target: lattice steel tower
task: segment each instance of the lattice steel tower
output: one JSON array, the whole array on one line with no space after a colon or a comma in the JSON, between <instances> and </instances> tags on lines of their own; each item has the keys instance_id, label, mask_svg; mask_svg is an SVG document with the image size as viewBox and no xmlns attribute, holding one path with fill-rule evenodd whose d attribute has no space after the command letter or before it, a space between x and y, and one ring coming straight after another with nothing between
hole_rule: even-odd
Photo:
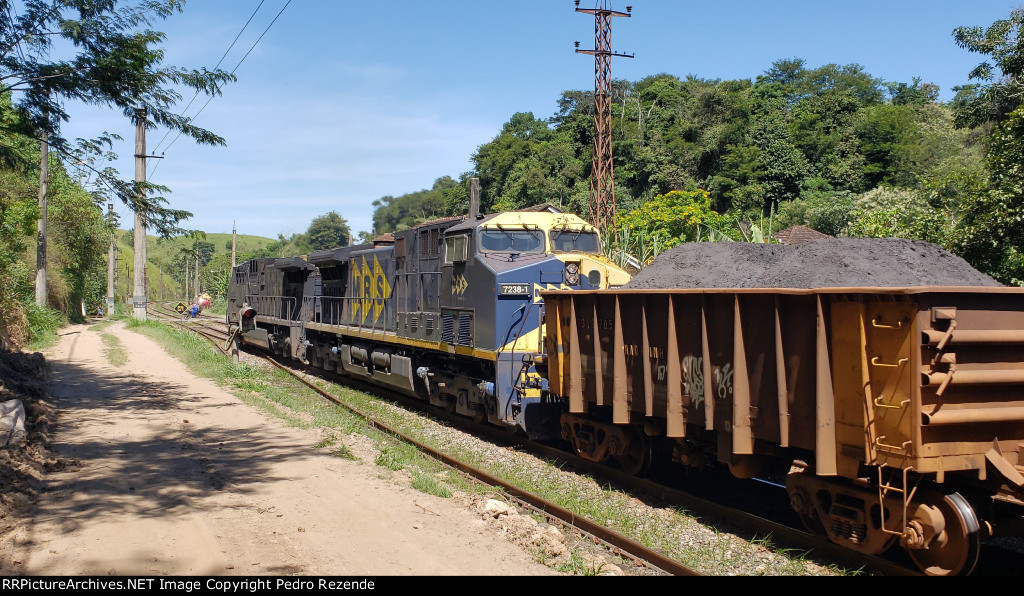
<instances>
[{"instance_id":1,"label":"lattice steel tower","mask_svg":"<svg viewBox=\"0 0 1024 596\"><path fill-rule=\"evenodd\" d=\"M615 56L633 58L632 54L616 53L612 51L611 17L630 17L632 7L627 5L626 14L609 9L609 0L598 0L595 9L579 9L580 0L575 0L576 12L595 15L595 50L579 50L579 41L575 42L576 52L595 56L595 126L589 214L589 221L603 232L616 227L616 215L611 126L611 58Z\"/></svg>"}]
</instances>

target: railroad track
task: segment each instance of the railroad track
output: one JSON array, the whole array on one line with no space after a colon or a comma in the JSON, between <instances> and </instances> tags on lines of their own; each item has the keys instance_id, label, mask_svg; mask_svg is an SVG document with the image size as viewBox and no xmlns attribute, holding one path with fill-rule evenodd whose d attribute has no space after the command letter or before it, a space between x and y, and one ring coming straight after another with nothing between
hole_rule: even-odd
<instances>
[{"instance_id":1,"label":"railroad track","mask_svg":"<svg viewBox=\"0 0 1024 596\"><path fill-rule=\"evenodd\" d=\"M254 355L286 372L302 383L330 401L349 410L364 419L369 425L417 447L423 453L476 479L486 485L500 489L522 507L533 511L564 527L604 544L608 550L649 568L656 573L670 575L697 576L701 573L603 526L596 522L583 517L475 467L437 450L353 407L340 398L324 390L307 379L305 374L264 355ZM222 344L230 338L226 332L210 327L208 322L200 319L181 319L180 315L164 306L151 308L150 313L167 322L192 331L208 339L223 353L229 353Z\"/></svg>"},{"instance_id":2,"label":"railroad track","mask_svg":"<svg viewBox=\"0 0 1024 596\"><path fill-rule=\"evenodd\" d=\"M771 487L755 487L750 481L722 480L728 484L709 484L706 479L698 484L704 497L690 489L669 486L651 479L639 478L580 458L558 446L530 442L506 432L431 408L420 402L399 394L386 393L379 387L361 383L345 378L344 383L442 419L448 424L497 444L524 449L539 457L557 462L574 470L601 478L633 494L643 494L683 507L691 512L756 536L770 536L773 543L784 548L813 553L816 557L844 567L875 575L922 575L903 562L862 555L812 535L788 522L779 521L740 509L741 503L723 504L723 494L739 493L763 502L770 500L762 497ZM324 390L309 380L308 375L323 379L325 371L293 368L297 363L289 361L287 365L271 357L247 351L289 374L325 398L349 410L366 420L368 424L415 446L426 454L488 485L500 488L522 506L603 544L615 553L647 566L657 573L675 575L702 575L697 571L592 520L586 519L553 503L428 446L349 405L343 399ZM220 317L184 318L167 306L159 305L149 311L156 317L178 327L188 329L208 339L224 354L230 353L225 344L229 338Z\"/></svg>"}]
</instances>

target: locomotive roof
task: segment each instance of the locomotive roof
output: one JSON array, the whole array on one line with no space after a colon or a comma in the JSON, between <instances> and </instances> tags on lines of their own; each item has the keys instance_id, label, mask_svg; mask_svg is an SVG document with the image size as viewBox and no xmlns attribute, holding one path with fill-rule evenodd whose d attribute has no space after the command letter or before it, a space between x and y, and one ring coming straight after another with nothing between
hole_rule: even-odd
<instances>
[{"instance_id":1,"label":"locomotive roof","mask_svg":"<svg viewBox=\"0 0 1024 596\"><path fill-rule=\"evenodd\" d=\"M373 248L375 244L367 243L358 245L325 249L311 252L307 255L307 259L311 262L316 263L332 261L336 261L341 262L347 259L350 252Z\"/></svg>"},{"instance_id":2,"label":"locomotive roof","mask_svg":"<svg viewBox=\"0 0 1024 596\"><path fill-rule=\"evenodd\" d=\"M411 229L419 229L419 228L435 226L440 224L452 222L458 222L464 220L466 216L454 216L452 217L440 218L420 223L412 227Z\"/></svg>"},{"instance_id":3,"label":"locomotive roof","mask_svg":"<svg viewBox=\"0 0 1024 596\"><path fill-rule=\"evenodd\" d=\"M270 263L266 267L283 270L312 270L316 267L301 257L284 257L275 259Z\"/></svg>"}]
</instances>

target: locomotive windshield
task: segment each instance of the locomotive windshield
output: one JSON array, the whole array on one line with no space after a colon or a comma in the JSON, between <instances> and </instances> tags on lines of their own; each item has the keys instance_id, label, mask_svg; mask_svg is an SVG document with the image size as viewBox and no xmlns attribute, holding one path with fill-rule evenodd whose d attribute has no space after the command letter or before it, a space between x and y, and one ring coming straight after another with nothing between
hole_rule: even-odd
<instances>
[{"instance_id":1,"label":"locomotive windshield","mask_svg":"<svg viewBox=\"0 0 1024 596\"><path fill-rule=\"evenodd\" d=\"M600 239L596 233L576 228L576 229L566 227L559 229L553 229L550 233L553 252L575 252L593 254L601 254L601 250Z\"/></svg>"},{"instance_id":2,"label":"locomotive windshield","mask_svg":"<svg viewBox=\"0 0 1024 596\"><path fill-rule=\"evenodd\" d=\"M545 245L543 231L537 230L515 229L501 228L497 229L485 229L480 234L480 252L529 253L545 253Z\"/></svg>"}]
</instances>

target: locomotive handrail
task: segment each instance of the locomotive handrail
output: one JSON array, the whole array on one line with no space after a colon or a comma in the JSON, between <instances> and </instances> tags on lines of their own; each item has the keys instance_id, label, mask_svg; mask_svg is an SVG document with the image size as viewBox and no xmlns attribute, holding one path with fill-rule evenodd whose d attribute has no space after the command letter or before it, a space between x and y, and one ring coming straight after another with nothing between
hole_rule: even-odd
<instances>
[{"instance_id":1,"label":"locomotive handrail","mask_svg":"<svg viewBox=\"0 0 1024 596\"><path fill-rule=\"evenodd\" d=\"M303 297L300 312L302 319L322 324L323 305L338 302L342 303L340 309L329 308L330 320L327 324L333 327L348 326L355 326L361 330L368 329L372 336L378 332L377 319L382 319L380 332L387 332L386 311L386 303L394 297L397 283L398 275L393 276L388 294L382 297L372 298L357 296L309 296ZM382 302L382 311L381 316L374 317L370 326L364 325L362 320L349 322L348 315L353 309L349 306L352 301L361 301L366 300L375 303ZM314 316L320 304L321 320L316 322Z\"/></svg>"},{"instance_id":2,"label":"locomotive handrail","mask_svg":"<svg viewBox=\"0 0 1024 596\"><path fill-rule=\"evenodd\" d=\"M299 314L295 297L285 296L255 296L247 293L244 300L252 306L260 316L271 317L285 320L294 321ZM292 302L292 307L286 310L291 313L289 316L280 316L285 313L284 307Z\"/></svg>"}]
</instances>

